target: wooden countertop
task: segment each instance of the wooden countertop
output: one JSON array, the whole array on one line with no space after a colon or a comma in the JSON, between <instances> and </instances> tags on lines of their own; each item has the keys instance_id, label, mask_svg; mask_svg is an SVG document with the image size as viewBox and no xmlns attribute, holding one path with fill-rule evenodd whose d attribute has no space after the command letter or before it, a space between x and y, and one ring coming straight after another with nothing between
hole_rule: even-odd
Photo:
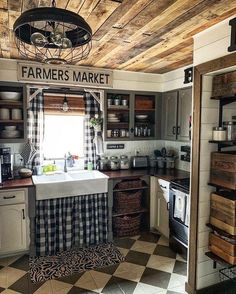
<instances>
[{"instance_id":1,"label":"wooden countertop","mask_svg":"<svg viewBox=\"0 0 236 294\"><path fill-rule=\"evenodd\" d=\"M175 169L156 169L150 168L152 169L131 169L127 170L109 171L104 171L103 173L110 177L108 178L114 179L135 178L148 175L154 176L158 176L157 177L165 180L170 181L174 179L186 178L190 177L190 173L186 171Z\"/></svg>"},{"instance_id":2,"label":"wooden countertop","mask_svg":"<svg viewBox=\"0 0 236 294\"><path fill-rule=\"evenodd\" d=\"M190 173L188 172L176 169L171 170L165 169L154 169L150 168L152 169L132 169L126 170L110 171L102 172L111 178L112 179L116 179L135 178L145 176L156 176L167 181L170 181L174 179L177 179L190 177ZM3 189L26 188L34 185L31 178L26 178L22 179L18 179L8 180L3 182L0 186L0 190Z\"/></svg>"},{"instance_id":3,"label":"wooden countertop","mask_svg":"<svg viewBox=\"0 0 236 294\"><path fill-rule=\"evenodd\" d=\"M5 181L4 182L0 184L0 190L2 189L6 189L23 188L27 188L34 185L33 184L31 177L30 178L18 179L9 180Z\"/></svg>"}]
</instances>

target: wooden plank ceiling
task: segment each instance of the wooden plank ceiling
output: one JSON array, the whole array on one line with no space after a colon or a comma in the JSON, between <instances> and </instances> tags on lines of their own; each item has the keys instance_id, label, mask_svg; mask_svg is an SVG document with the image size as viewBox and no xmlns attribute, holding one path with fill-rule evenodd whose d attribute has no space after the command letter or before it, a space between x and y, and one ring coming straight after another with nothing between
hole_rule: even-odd
<instances>
[{"instance_id":1,"label":"wooden plank ceiling","mask_svg":"<svg viewBox=\"0 0 236 294\"><path fill-rule=\"evenodd\" d=\"M236 14L236 0L122 0L58 0L55 5L60 8L65 8L73 11L81 15L91 26L93 33L93 47L88 58L77 64L80 65L134 71L154 73L164 73L192 63L193 59L193 40L192 36L225 19ZM14 22L19 15L24 11L31 8L41 6L51 6L51 1L45 0L0 0L0 58L6 58L21 59L15 47L12 29Z\"/></svg>"}]
</instances>

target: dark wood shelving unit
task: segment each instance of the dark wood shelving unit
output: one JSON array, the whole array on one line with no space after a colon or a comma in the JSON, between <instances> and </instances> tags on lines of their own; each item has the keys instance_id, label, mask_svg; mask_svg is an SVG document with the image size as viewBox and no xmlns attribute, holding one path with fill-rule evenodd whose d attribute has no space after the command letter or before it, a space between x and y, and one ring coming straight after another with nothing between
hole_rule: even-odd
<instances>
[{"instance_id":1,"label":"dark wood shelving unit","mask_svg":"<svg viewBox=\"0 0 236 294\"><path fill-rule=\"evenodd\" d=\"M141 187L134 188L120 189L114 189L113 192L120 192L131 191L140 190L149 189L149 187L147 186L143 186Z\"/></svg>"},{"instance_id":2,"label":"dark wood shelving unit","mask_svg":"<svg viewBox=\"0 0 236 294\"><path fill-rule=\"evenodd\" d=\"M236 235L232 235L220 229L209 223L207 223L206 226L217 232L221 235L227 238L235 239L236 241Z\"/></svg>"},{"instance_id":3,"label":"dark wood shelving unit","mask_svg":"<svg viewBox=\"0 0 236 294\"><path fill-rule=\"evenodd\" d=\"M233 266L229 263L228 263L224 260L219 257L210 251L208 252L206 252L205 255L211 259L213 260L213 268L216 268L217 264L217 263L225 267Z\"/></svg>"},{"instance_id":4,"label":"dark wood shelving unit","mask_svg":"<svg viewBox=\"0 0 236 294\"><path fill-rule=\"evenodd\" d=\"M148 209L147 208L143 208L141 209L136 211L124 213L119 213L113 212L113 217L122 216L137 214L142 213L148 212Z\"/></svg>"}]
</instances>

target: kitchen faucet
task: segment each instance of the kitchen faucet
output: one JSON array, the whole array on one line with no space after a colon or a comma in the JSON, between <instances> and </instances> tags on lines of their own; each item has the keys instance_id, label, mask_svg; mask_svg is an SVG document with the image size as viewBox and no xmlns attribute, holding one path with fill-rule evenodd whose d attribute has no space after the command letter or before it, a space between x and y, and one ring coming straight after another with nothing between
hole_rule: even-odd
<instances>
[{"instance_id":1,"label":"kitchen faucet","mask_svg":"<svg viewBox=\"0 0 236 294\"><path fill-rule=\"evenodd\" d=\"M64 172L65 172L69 171L67 169L67 157L65 153L64 160Z\"/></svg>"}]
</instances>

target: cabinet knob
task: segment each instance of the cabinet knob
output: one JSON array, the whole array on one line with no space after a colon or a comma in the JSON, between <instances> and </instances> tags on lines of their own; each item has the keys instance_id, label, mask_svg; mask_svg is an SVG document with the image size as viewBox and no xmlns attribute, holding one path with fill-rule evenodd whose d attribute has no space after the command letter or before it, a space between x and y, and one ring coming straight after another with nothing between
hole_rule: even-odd
<instances>
[{"instance_id":1,"label":"cabinet knob","mask_svg":"<svg viewBox=\"0 0 236 294\"><path fill-rule=\"evenodd\" d=\"M172 132L175 136L176 132L176 128L177 127L173 126L172 131Z\"/></svg>"},{"instance_id":2,"label":"cabinet knob","mask_svg":"<svg viewBox=\"0 0 236 294\"><path fill-rule=\"evenodd\" d=\"M130 132L133 133L134 133L134 128L130 128Z\"/></svg>"},{"instance_id":3,"label":"cabinet knob","mask_svg":"<svg viewBox=\"0 0 236 294\"><path fill-rule=\"evenodd\" d=\"M180 126L178 126L177 129L177 135L181 134L180 133Z\"/></svg>"},{"instance_id":4,"label":"cabinet knob","mask_svg":"<svg viewBox=\"0 0 236 294\"><path fill-rule=\"evenodd\" d=\"M23 208L22 211L22 218L25 219L25 212Z\"/></svg>"},{"instance_id":5,"label":"cabinet knob","mask_svg":"<svg viewBox=\"0 0 236 294\"><path fill-rule=\"evenodd\" d=\"M12 196L4 196L3 199L13 199L17 196L14 195Z\"/></svg>"}]
</instances>

